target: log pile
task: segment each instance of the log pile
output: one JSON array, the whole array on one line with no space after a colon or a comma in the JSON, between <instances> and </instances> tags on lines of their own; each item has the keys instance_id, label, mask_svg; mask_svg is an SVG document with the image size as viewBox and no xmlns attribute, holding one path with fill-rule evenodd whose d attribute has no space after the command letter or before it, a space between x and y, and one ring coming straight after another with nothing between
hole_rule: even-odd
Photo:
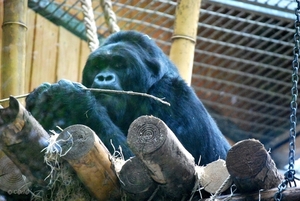
<instances>
[{"instance_id":1,"label":"log pile","mask_svg":"<svg viewBox=\"0 0 300 201\"><path fill-rule=\"evenodd\" d=\"M283 180L283 176L279 174L274 162L271 158L269 154L265 149L263 145L259 141L252 139L237 142L228 152L226 160L227 168L235 184L240 191L244 193L258 191L261 189L269 189L277 187L281 182Z\"/></svg>"},{"instance_id":2,"label":"log pile","mask_svg":"<svg viewBox=\"0 0 300 201\"><path fill-rule=\"evenodd\" d=\"M121 198L120 183L119 185L118 179L112 167L111 156L109 152L101 141L98 137L90 128L83 125L75 125L65 128L62 133L57 137L57 142L56 146L62 149L62 153L66 153L61 157L68 162L76 173L78 177L82 182L89 192L98 200L120 200Z\"/></svg>"},{"instance_id":3,"label":"log pile","mask_svg":"<svg viewBox=\"0 0 300 201\"><path fill-rule=\"evenodd\" d=\"M211 200L274 200L274 195L277 191L277 186L282 182L283 178L278 172L274 163L269 154L259 141L251 139L239 142L230 149L226 161L218 160L203 167L195 165L194 157L183 147L174 134L162 120L152 116L142 116L134 121L129 128L127 142L135 156L125 161L123 158L115 158L107 149L95 133L88 127L81 125L74 125L64 129L61 133L50 136L16 99L11 96L8 108L0 108L0 190L12 194L26 194L36 190L50 192L58 198L43 197L44 200L81 200ZM60 199L57 196L68 192L62 191L58 192L60 188L52 188L53 184L61 181L55 177L61 170L60 166L64 166L69 173L61 173L61 175L77 175L70 183L78 182L90 197L79 196ZM299 200L300 194L300 188L288 188L283 194L283 201L287 200L292 201ZM78 194L76 185L71 193ZM238 194L233 192L234 185L237 189ZM32 200L39 200L37 196Z\"/></svg>"}]
</instances>

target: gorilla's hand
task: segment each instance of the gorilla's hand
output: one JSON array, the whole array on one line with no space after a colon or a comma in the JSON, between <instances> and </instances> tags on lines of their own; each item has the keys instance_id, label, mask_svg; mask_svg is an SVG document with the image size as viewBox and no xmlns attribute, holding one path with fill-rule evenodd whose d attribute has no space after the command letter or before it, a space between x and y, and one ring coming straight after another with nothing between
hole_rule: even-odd
<instances>
[{"instance_id":1,"label":"gorilla's hand","mask_svg":"<svg viewBox=\"0 0 300 201\"><path fill-rule=\"evenodd\" d=\"M53 129L57 126L64 128L70 125L80 123L84 124L86 120L86 113L90 108L93 103L94 99L90 92L83 89L86 89L82 84L65 80L60 80L59 82L54 84L44 83L34 90L26 99L26 108L40 123L46 130Z\"/></svg>"},{"instance_id":2,"label":"gorilla's hand","mask_svg":"<svg viewBox=\"0 0 300 201\"><path fill-rule=\"evenodd\" d=\"M82 84L65 80L60 80L59 82L54 84L44 83L32 92L26 99L26 108L47 131L58 126L64 129L68 126L76 124L82 124L88 126L95 131L111 153L115 150L111 144L112 142L117 149L121 145L125 157L128 158L133 155L126 143L126 138L124 134L110 119L105 108L101 104L97 102L95 98L90 91L85 90L86 88Z\"/></svg>"}]
</instances>

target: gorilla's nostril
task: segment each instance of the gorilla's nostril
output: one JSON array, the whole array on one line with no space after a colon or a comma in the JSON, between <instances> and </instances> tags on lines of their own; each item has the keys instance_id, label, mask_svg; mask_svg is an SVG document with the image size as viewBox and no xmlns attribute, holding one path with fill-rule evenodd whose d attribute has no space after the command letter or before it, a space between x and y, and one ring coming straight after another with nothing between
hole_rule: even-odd
<instances>
[{"instance_id":1,"label":"gorilla's nostril","mask_svg":"<svg viewBox=\"0 0 300 201\"><path fill-rule=\"evenodd\" d=\"M108 81L113 81L114 79L114 77L112 75L108 75L110 76L107 76L105 80Z\"/></svg>"},{"instance_id":2,"label":"gorilla's nostril","mask_svg":"<svg viewBox=\"0 0 300 201\"><path fill-rule=\"evenodd\" d=\"M105 78L104 76L100 76L99 75L98 80L102 82L103 80L104 82Z\"/></svg>"}]
</instances>

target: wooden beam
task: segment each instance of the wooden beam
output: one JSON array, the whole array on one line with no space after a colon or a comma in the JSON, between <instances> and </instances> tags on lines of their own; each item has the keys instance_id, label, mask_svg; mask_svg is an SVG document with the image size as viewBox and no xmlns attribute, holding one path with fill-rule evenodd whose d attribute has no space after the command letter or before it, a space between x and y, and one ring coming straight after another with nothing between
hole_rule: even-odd
<instances>
[{"instance_id":1,"label":"wooden beam","mask_svg":"<svg viewBox=\"0 0 300 201\"><path fill-rule=\"evenodd\" d=\"M279 190L276 188L272 188L274 189L266 190L262 190L254 193L248 194L237 194L229 195L219 196L214 199L214 201L222 201L226 200L235 201L258 201L256 200L263 201L274 201L274 197L275 193ZM299 201L300 195L300 187L295 187L291 188L287 188L284 192L283 190L283 196L281 200L282 201ZM212 199L202 199L199 201L209 201Z\"/></svg>"}]
</instances>

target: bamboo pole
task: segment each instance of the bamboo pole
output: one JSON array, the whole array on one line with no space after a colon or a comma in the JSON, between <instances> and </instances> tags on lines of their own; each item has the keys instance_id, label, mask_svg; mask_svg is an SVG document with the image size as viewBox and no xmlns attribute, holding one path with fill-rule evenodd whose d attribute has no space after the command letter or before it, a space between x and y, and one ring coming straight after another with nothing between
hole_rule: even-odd
<instances>
[{"instance_id":1,"label":"bamboo pole","mask_svg":"<svg viewBox=\"0 0 300 201\"><path fill-rule=\"evenodd\" d=\"M170 58L173 62L178 68L181 75L186 82L190 85L191 83L193 66L194 54L198 24L200 9L201 0L178 0L176 11L176 15L174 27L174 32L172 38L172 43L170 53Z\"/></svg>"},{"instance_id":2,"label":"bamboo pole","mask_svg":"<svg viewBox=\"0 0 300 201\"><path fill-rule=\"evenodd\" d=\"M25 41L27 28L25 24L26 20L27 2L29 1L11 0L4 0L4 4L3 21L2 28L3 32L2 39L2 46L1 83L2 98L6 98L11 95L15 95L24 94L25 84L25 56L26 46Z\"/></svg>"}]
</instances>

